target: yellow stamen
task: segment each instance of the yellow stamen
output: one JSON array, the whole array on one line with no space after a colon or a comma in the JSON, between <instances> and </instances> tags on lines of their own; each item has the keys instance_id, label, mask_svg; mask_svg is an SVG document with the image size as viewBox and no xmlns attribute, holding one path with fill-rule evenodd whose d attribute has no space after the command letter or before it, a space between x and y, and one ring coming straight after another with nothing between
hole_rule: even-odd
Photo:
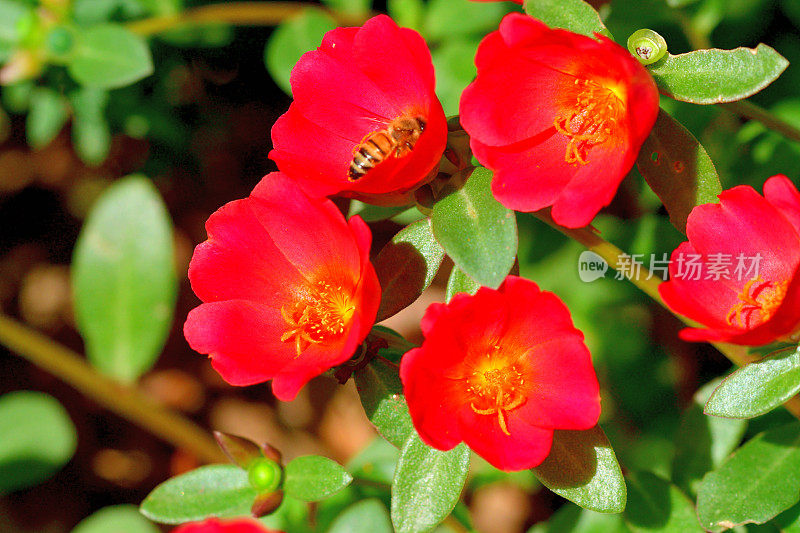
<instances>
[{"instance_id":1,"label":"yellow stamen","mask_svg":"<svg viewBox=\"0 0 800 533\"><path fill-rule=\"evenodd\" d=\"M731 308L726 316L727 323L746 329L748 319L753 312L759 311L759 324L769 320L783 301L788 287L788 280L776 282L765 281L759 276L746 282L741 291L737 296L738 302Z\"/></svg>"},{"instance_id":2,"label":"yellow stamen","mask_svg":"<svg viewBox=\"0 0 800 533\"><path fill-rule=\"evenodd\" d=\"M577 92L575 102L572 107L565 110L565 115L557 115L553 121L557 132L569 138L565 154L565 161L570 164L584 165L588 163L588 157L590 149L605 142L616 132L624 110L624 104L618 95L618 91L586 79L576 79L575 84Z\"/></svg>"},{"instance_id":3,"label":"yellow stamen","mask_svg":"<svg viewBox=\"0 0 800 533\"><path fill-rule=\"evenodd\" d=\"M351 301L351 294L340 286L333 286L323 281L313 285L295 304L281 307L281 314L288 326L280 338L282 342L294 341L297 357L310 345L322 343L336 338L343 334L351 320L355 311L355 306Z\"/></svg>"},{"instance_id":4,"label":"yellow stamen","mask_svg":"<svg viewBox=\"0 0 800 533\"><path fill-rule=\"evenodd\" d=\"M467 390L473 395L474 399L470 406L475 413L482 415L497 415L498 423L502 432L510 437L510 433L507 423L507 413L521 406L527 400L522 390L524 379L522 374L515 364L503 365L506 361L502 359L498 360L487 353L488 361L485 365L483 370L475 370L468 379L469 386ZM494 348L499 352L499 347Z\"/></svg>"}]
</instances>

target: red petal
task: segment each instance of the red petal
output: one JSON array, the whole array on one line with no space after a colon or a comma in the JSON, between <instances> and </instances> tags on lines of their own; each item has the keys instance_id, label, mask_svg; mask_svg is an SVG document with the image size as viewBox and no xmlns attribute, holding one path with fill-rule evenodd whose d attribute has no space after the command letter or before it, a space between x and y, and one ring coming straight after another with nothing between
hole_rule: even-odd
<instances>
[{"instance_id":1,"label":"red petal","mask_svg":"<svg viewBox=\"0 0 800 533\"><path fill-rule=\"evenodd\" d=\"M184 327L184 334L191 347L198 352L210 355L214 367L227 382L234 385L249 385L266 381L276 375L296 357L295 345L291 342L281 342L280 337L284 333L286 324L278 307L240 300L229 300L203 304L190 312Z\"/></svg>"},{"instance_id":2,"label":"red petal","mask_svg":"<svg viewBox=\"0 0 800 533\"><path fill-rule=\"evenodd\" d=\"M205 224L210 239L196 248L189 267L189 277L194 291L201 300L206 302L230 299L241 299L264 302L285 299L287 288L303 279L300 273L289 263L270 238L265 228L254 214L258 207L250 198L228 203L213 214Z\"/></svg>"},{"instance_id":3,"label":"red petal","mask_svg":"<svg viewBox=\"0 0 800 533\"><path fill-rule=\"evenodd\" d=\"M343 217L334 204L328 200L311 201L294 182L281 173L276 172L265 176L250 195L261 203L257 215L277 247L292 264L310 281L315 281L321 271L328 272L334 270L348 279L356 280L360 271L361 260L359 252L353 241L352 235Z\"/></svg>"},{"instance_id":4,"label":"red petal","mask_svg":"<svg viewBox=\"0 0 800 533\"><path fill-rule=\"evenodd\" d=\"M552 444L553 430L530 425L518 417L509 416L507 422L510 435L503 433L495 415L482 415L469 411L463 411L464 415L459 418L459 426L468 446L492 465L503 471L519 471L537 466L548 456Z\"/></svg>"},{"instance_id":5,"label":"red petal","mask_svg":"<svg viewBox=\"0 0 800 533\"><path fill-rule=\"evenodd\" d=\"M758 272L764 280L779 281L790 279L800 259L800 237L791 224L776 212L774 207L749 186L738 186L720 193L720 203L700 205L694 208L687 219L687 235L694 248L701 254L721 253L732 254L735 259L740 254L746 257L762 256Z\"/></svg>"},{"instance_id":6,"label":"red petal","mask_svg":"<svg viewBox=\"0 0 800 533\"><path fill-rule=\"evenodd\" d=\"M765 183L763 188L765 197L768 202L780 211L783 216L789 221L798 233L800 233L800 194L794 184L785 175L777 175L768 179Z\"/></svg>"}]
</instances>

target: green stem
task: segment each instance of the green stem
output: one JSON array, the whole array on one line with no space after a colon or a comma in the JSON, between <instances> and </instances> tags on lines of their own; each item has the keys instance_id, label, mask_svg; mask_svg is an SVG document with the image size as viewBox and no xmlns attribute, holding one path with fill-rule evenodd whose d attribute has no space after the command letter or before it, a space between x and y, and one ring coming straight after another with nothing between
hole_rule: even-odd
<instances>
[{"instance_id":1,"label":"green stem","mask_svg":"<svg viewBox=\"0 0 800 533\"><path fill-rule=\"evenodd\" d=\"M272 26L277 25L310 7L324 9L317 5L301 2L279 1L269 2L231 2L201 6L185 10L175 14L148 18L131 22L126 25L129 30L143 36L150 36L184 26L207 24L228 24L248 26ZM357 25L362 23L373 13L367 13L356 15L326 10L337 22L343 25Z\"/></svg>"},{"instance_id":2,"label":"green stem","mask_svg":"<svg viewBox=\"0 0 800 533\"><path fill-rule=\"evenodd\" d=\"M32 363L51 373L72 386L88 397L171 444L191 452L203 461L211 463L227 462L226 458L209 434L191 421L155 402L136 388L122 384L99 373L85 362L84 358L41 334L0 313L0 343Z\"/></svg>"},{"instance_id":3,"label":"green stem","mask_svg":"<svg viewBox=\"0 0 800 533\"><path fill-rule=\"evenodd\" d=\"M796 142L800 142L800 130L766 110L746 100L742 100L718 105L733 113L742 117L760 122L766 127L779 133L788 139Z\"/></svg>"},{"instance_id":4,"label":"green stem","mask_svg":"<svg viewBox=\"0 0 800 533\"><path fill-rule=\"evenodd\" d=\"M657 276L653 274L643 265L637 265L637 269L631 268L630 256L614 245L610 243L588 228L582 228L572 229L563 227L554 222L548 210L543 210L532 214L567 236L575 240L604 259L610 266L622 274L632 283L680 320L690 327L697 327L698 324L674 312L665 304L658 291L658 287L663 281ZM746 347L722 343L712 342L711 344L730 361L738 366L742 366L759 359L748 352ZM784 407L794 416L800 420L800 397L796 396L785 402Z\"/></svg>"}]
</instances>

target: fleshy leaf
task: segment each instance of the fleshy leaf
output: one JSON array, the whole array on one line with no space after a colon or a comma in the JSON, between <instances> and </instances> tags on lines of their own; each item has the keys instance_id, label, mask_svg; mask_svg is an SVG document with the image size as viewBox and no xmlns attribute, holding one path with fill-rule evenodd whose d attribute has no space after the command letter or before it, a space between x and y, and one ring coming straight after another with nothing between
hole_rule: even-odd
<instances>
[{"instance_id":1,"label":"fleshy leaf","mask_svg":"<svg viewBox=\"0 0 800 533\"><path fill-rule=\"evenodd\" d=\"M602 22L598 13L592 6L582 0L525 0L524 7L526 13L540 20L552 28L560 28L588 36L593 38L595 32L611 37L610 33Z\"/></svg>"},{"instance_id":2,"label":"fleshy leaf","mask_svg":"<svg viewBox=\"0 0 800 533\"><path fill-rule=\"evenodd\" d=\"M317 48L320 44L325 33L337 27L335 21L323 11L319 9L309 8L294 17L283 22L273 31L268 40L264 52L264 59L266 67L276 84L288 94L291 95L290 75L293 67L304 53Z\"/></svg>"},{"instance_id":3,"label":"fleshy leaf","mask_svg":"<svg viewBox=\"0 0 800 533\"><path fill-rule=\"evenodd\" d=\"M434 238L429 220L425 219L414 223L398 232L380 252L373 262L381 287L381 301L376 320L379 322L393 315L413 303L430 284L438 271L444 257L445 252Z\"/></svg>"},{"instance_id":4,"label":"fleshy leaf","mask_svg":"<svg viewBox=\"0 0 800 533\"><path fill-rule=\"evenodd\" d=\"M778 352L740 368L724 379L711 396L705 406L705 414L715 416L733 418L752 418L768 412L782 404L800 391L800 349L795 348Z\"/></svg>"},{"instance_id":5,"label":"fleshy leaf","mask_svg":"<svg viewBox=\"0 0 800 533\"><path fill-rule=\"evenodd\" d=\"M746 523L762 524L800 501L800 423L796 422L761 433L739 448L721 467L705 476L698 490L697 512L701 525L708 530L717 532Z\"/></svg>"},{"instance_id":6,"label":"fleshy leaf","mask_svg":"<svg viewBox=\"0 0 800 533\"><path fill-rule=\"evenodd\" d=\"M105 115L106 106L108 101L108 93L103 90L91 88L81 88L70 95L74 115L72 127L72 139L76 152L84 163L91 166L97 166L105 160L109 152L111 141L111 136L108 122Z\"/></svg>"},{"instance_id":7,"label":"fleshy leaf","mask_svg":"<svg viewBox=\"0 0 800 533\"><path fill-rule=\"evenodd\" d=\"M346 508L333 522L327 533L392 533L393 531L389 515L386 508L383 503L379 500L372 498L366 500L360 501Z\"/></svg>"},{"instance_id":8,"label":"fleshy leaf","mask_svg":"<svg viewBox=\"0 0 800 533\"><path fill-rule=\"evenodd\" d=\"M0 479L0 494L35 485L47 479L67 463L72 457L75 451L77 440L75 428L68 414L58 401L47 394L31 391L17 391L0 396Z\"/></svg>"},{"instance_id":9,"label":"fleshy leaf","mask_svg":"<svg viewBox=\"0 0 800 533\"><path fill-rule=\"evenodd\" d=\"M287 464L284 470L284 476L283 491L290 496L305 501L317 501L329 497L345 487L353 480L352 476L338 463L328 458L320 456L308 455L295 458Z\"/></svg>"},{"instance_id":10,"label":"fleshy leaf","mask_svg":"<svg viewBox=\"0 0 800 533\"><path fill-rule=\"evenodd\" d=\"M481 285L468 276L455 265L454 265L447 283L446 292L446 301L449 302L455 294L462 293L475 294Z\"/></svg>"},{"instance_id":11,"label":"fleshy leaf","mask_svg":"<svg viewBox=\"0 0 800 533\"><path fill-rule=\"evenodd\" d=\"M156 522L171 524L202 520L211 517L227 518L232 517L249 516L251 506L258 493L249 483L247 473L236 466L220 464L202 467L168 480L156 487L142 502L140 509L145 516Z\"/></svg>"},{"instance_id":12,"label":"fleshy leaf","mask_svg":"<svg viewBox=\"0 0 800 533\"><path fill-rule=\"evenodd\" d=\"M402 448L396 470L392 487L391 516L395 529L398 533L411 533L430 530L446 518L452 511L459 499L466 477L469 465L470 451L463 443L445 452L426 446L414 431Z\"/></svg>"},{"instance_id":13,"label":"fleshy leaf","mask_svg":"<svg viewBox=\"0 0 800 533\"><path fill-rule=\"evenodd\" d=\"M398 448L402 448L413 432L413 426L403 394L402 386L397 367L379 358L372 360L367 366L355 372L355 380L362 404L369 419L384 438Z\"/></svg>"},{"instance_id":14,"label":"fleshy leaf","mask_svg":"<svg viewBox=\"0 0 800 533\"><path fill-rule=\"evenodd\" d=\"M147 43L141 36L134 34L119 24L101 24L82 31L74 53L67 66L69 73L79 84L89 87L108 89L124 87L152 74L154 68L151 53Z\"/></svg>"},{"instance_id":15,"label":"fleshy leaf","mask_svg":"<svg viewBox=\"0 0 800 533\"><path fill-rule=\"evenodd\" d=\"M492 172L487 169L480 167L473 170L462 187L445 196L434 205L431 217L433 233L439 243L463 272L483 285L496 288L501 284L513 266L517 251L518 241L515 214L495 200L491 191Z\"/></svg>"},{"instance_id":16,"label":"fleshy leaf","mask_svg":"<svg viewBox=\"0 0 800 533\"><path fill-rule=\"evenodd\" d=\"M635 532L684 533L703 532L698 522L692 502L680 489L668 481L654 474L647 472L631 473L626 477L628 490L628 499L625 511L625 517L630 528Z\"/></svg>"},{"instance_id":17,"label":"fleshy leaf","mask_svg":"<svg viewBox=\"0 0 800 533\"><path fill-rule=\"evenodd\" d=\"M86 349L90 362L104 373L123 381L132 382L154 365L169 332L177 290L171 223L168 213L158 192L149 180L141 176L130 176L119 181L105 191L93 208L81 232L74 252L72 278L77 323L86 343Z\"/></svg>"},{"instance_id":18,"label":"fleshy leaf","mask_svg":"<svg viewBox=\"0 0 800 533\"><path fill-rule=\"evenodd\" d=\"M637 167L653 191L658 195L668 212L672 223L679 231L685 233L686 219L693 208L697 205L718 202L717 195L722 191L719 177L713 163L704 148L691 133L664 111L660 110L655 124L650 134L643 144L637 160Z\"/></svg>"},{"instance_id":19,"label":"fleshy leaf","mask_svg":"<svg viewBox=\"0 0 800 533\"><path fill-rule=\"evenodd\" d=\"M539 480L552 491L586 509L608 513L619 513L625 509L626 499L626 485L614 452L603 430L598 426L592 429L583 431L567 430L555 430L553 444L549 455L541 465L532 469Z\"/></svg>"},{"instance_id":20,"label":"fleshy leaf","mask_svg":"<svg viewBox=\"0 0 800 533\"><path fill-rule=\"evenodd\" d=\"M144 517L134 505L116 505L103 508L81 521L70 533L160 533L159 529Z\"/></svg>"},{"instance_id":21,"label":"fleshy leaf","mask_svg":"<svg viewBox=\"0 0 800 533\"><path fill-rule=\"evenodd\" d=\"M756 94L779 77L789 64L787 60L771 47L762 43L754 49L742 47L731 50L712 49L695 51L677 55L668 55L658 62L648 67L662 93L677 100L698 104L712 104L737 101Z\"/></svg>"}]
</instances>

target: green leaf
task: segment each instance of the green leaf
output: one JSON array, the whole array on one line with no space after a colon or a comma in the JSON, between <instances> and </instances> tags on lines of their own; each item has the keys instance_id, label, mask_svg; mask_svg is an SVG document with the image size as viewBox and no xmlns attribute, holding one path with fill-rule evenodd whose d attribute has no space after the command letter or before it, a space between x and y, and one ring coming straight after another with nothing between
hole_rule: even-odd
<instances>
[{"instance_id":1,"label":"green leaf","mask_svg":"<svg viewBox=\"0 0 800 533\"><path fill-rule=\"evenodd\" d=\"M123 87L134 83L153 73L153 62L148 44L143 38L116 24L102 24L90 28L78 34L81 38L76 44L75 52L67 64L68 72L79 84L89 87L111 89Z\"/></svg>"},{"instance_id":2,"label":"green leaf","mask_svg":"<svg viewBox=\"0 0 800 533\"><path fill-rule=\"evenodd\" d=\"M83 520L70 533L160 533L159 529L140 514L139 510L134 505L116 505L103 508L99 510Z\"/></svg>"},{"instance_id":3,"label":"green leaf","mask_svg":"<svg viewBox=\"0 0 800 533\"><path fill-rule=\"evenodd\" d=\"M676 55L667 54L663 59L647 67L662 93L677 100L698 104L713 104L740 100L756 94L776 79L788 66L788 61L772 48L762 43L754 49L741 47L733 50L707 49Z\"/></svg>"},{"instance_id":4,"label":"green leaf","mask_svg":"<svg viewBox=\"0 0 800 533\"><path fill-rule=\"evenodd\" d=\"M403 390L397 367L380 359L373 359L369 364L355 372L355 381L366 415L379 432L385 439L398 448L402 447L413 433L413 426L403 394Z\"/></svg>"},{"instance_id":5,"label":"green leaf","mask_svg":"<svg viewBox=\"0 0 800 533\"><path fill-rule=\"evenodd\" d=\"M377 314L376 323L393 315L413 303L432 282L444 258L445 253L433 236L430 221L426 219L414 223L398 232L380 252L373 262L382 289L380 306Z\"/></svg>"},{"instance_id":6,"label":"green leaf","mask_svg":"<svg viewBox=\"0 0 800 533\"><path fill-rule=\"evenodd\" d=\"M678 8L686 6L696 2L699 0L666 0L667 5L674 8Z\"/></svg>"},{"instance_id":7,"label":"green leaf","mask_svg":"<svg viewBox=\"0 0 800 533\"><path fill-rule=\"evenodd\" d=\"M474 294L482 286L465 274L454 264L447 284L446 291L446 301L449 302L455 294L461 293Z\"/></svg>"},{"instance_id":8,"label":"green leaf","mask_svg":"<svg viewBox=\"0 0 800 533\"><path fill-rule=\"evenodd\" d=\"M68 108L66 98L55 90L45 87L36 87L30 94L29 112L26 118L26 134L28 144L36 150L49 144L60 132L68 117Z\"/></svg>"},{"instance_id":9,"label":"green leaf","mask_svg":"<svg viewBox=\"0 0 800 533\"><path fill-rule=\"evenodd\" d=\"M382 502L376 499L367 499L354 504L350 506L338 516L331 526L326 533L393 533L391 522L386 508Z\"/></svg>"},{"instance_id":10,"label":"green leaf","mask_svg":"<svg viewBox=\"0 0 800 533\"><path fill-rule=\"evenodd\" d=\"M414 431L401 450L392 487L391 516L395 529L398 533L410 533L429 530L445 519L452 511L459 499L466 477L469 465L470 451L463 443L448 451L443 452L427 446Z\"/></svg>"},{"instance_id":11,"label":"green leaf","mask_svg":"<svg viewBox=\"0 0 800 533\"><path fill-rule=\"evenodd\" d=\"M57 400L44 393L29 391L17 391L0 396L0 478L0 494L35 485L47 479L66 464L74 454L77 440L76 431L68 414Z\"/></svg>"},{"instance_id":12,"label":"green leaf","mask_svg":"<svg viewBox=\"0 0 800 533\"><path fill-rule=\"evenodd\" d=\"M72 128L72 140L76 151L83 162L91 166L97 166L105 160L109 152L111 141L111 136L108 123L105 116L105 111L108 100L108 93L103 90L91 88L83 88L71 93L70 98L74 113Z\"/></svg>"},{"instance_id":13,"label":"green leaf","mask_svg":"<svg viewBox=\"0 0 800 533\"><path fill-rule=\"evenodd\" d=\"M373 0L322 0L324 4L334 10L345 14L356 15L368 14Z\"/></svg>"},{"instance_id":14,"label":"green leaf","mask_svg":"<svg viewBox=\"0 0 800 533\"><path fill-rule=\"evenodd\" d=\"M679 231L685 233L686 219L693 208L697 205L717 202L717 195L722 191L719 177L713 163L704 148L691 133L664 111L660 110L655 124L650 134L643 144L637 159L637 167L653 191L658 195L668 212L672 223Z\"/></svg>"},{"instance_id":15,"label":"green leaf","mask_svg":"<svg viewBox=\"0 0 800 533\"><path fill-rule=\"evenodd\" d=\"M553 444L549 455L541 465L532 469L539 481L554 492L586 509L608 513L619 513L625 509L626 499L626 485L614 452L603 430L598 426L589 430L581 431L555 430Z\"/></svg>"},{"instance_id":16,"label":"green leaf","mask_svg":"<svg viewBox=\"0 0 800 533\"><path fill-rule=\"evenodd\" d=\"M182 475L169 479L155 488L142 503L140 509L145 516L156 522L171 524L202 520L209 517L230 518L250 515L250 508L258 492L249 484L247 472L234 465L220 464L201 467Z\"/></svg>"},{"instance_id":17,"label":"green leaf","mask_svg":"<svg viewBox=\"0 0 800 533\"><path fill-rule=\"evenodd\" d=\"M675 454L672 466L672 480L682 489L690 495L695 495L701 479L709 471L720 466L739 444L747 428L747 420L706 416L703 412L703 406L714 389L718 386L719 380L715 380L701 388L696 394L692 404L682 416L678 430L674 439L675 445Z\"/></svg>"},{"instance_id":18,"label":"green leaf","mask_svg":"<svg viewBox=\"0 0 800 533\"><path fill-rule=\"evenodd\" d=\"M370 444L349 461L346 468L357 479L365 479L390 486L393 478L396 465L399 455L399 450L390 443L380 436L376 436Z\"/></svg>"},{"instance_id":19,"label":"green leaf","mask_svg":"<svg viewBox=\"0 0 800 533\"><path fill-rule=\"evenodd\" d=\"M357 200L351 200L348 212L347 218L357 215L361 217L366 222L371 222L389 219L410 209L417 210L413 207L405 206L377 206L364 203Z\"/></svg>"},{"instance_id":20,"label":"green leaf","mask_svg":"<svg viewBox=\"0 0 800 533\"><path fill-rule=\"evenodd\" d=\"M266 45L264 53L264 60L268 71L278 86L291 96L290 74L294 66L304 53L319 46L325 33L337 27L336 22L322 10L309 8L294 17L283 22L272 32Z\"/></svg>"},{"instance_id":21,"label":"green leaf","mask_svg":"<svg viewBox=\"0 0 800 533\"><path fill-rule=\"evenodd\" d=\"M698 490L697 512L701 525L708 530L716 532L745 523L763 524L800 500L800 423L794 423L770 430L758 435L739 448L721 467L705 476Z\"/></svg>"},{"instance_id":22,"label":"green leaf","mask_svg":"<svg viewBox=\"0 0 800 533\"><path fill-rule=\"evenodd\" d=\"M610 33L602 22L598 13L592 6L582 0L525 0L524 7L526 13L540 20L552 28L560 28L588 36L593 38L595 32L611 37Z\"/></svg>"},{"instance_id":23,"label":"green leaf","mask_svg":"<svg viewBox=\"0 0 800 533\"><path fill-rule=\"evenodd\" d=\"M647 472L631 473L627 477L628 499L625 515L628 524L634 532L687 533L693 532L702 533L703 531L698 522L693 505L689 498L673 484L652 473Z\"/></svg>"},{"instance_id":24,"label":"green leaf","mask_svg":"<svg viewBox=\"0 0 800 533\"><path fill-rule=\"evenodd\" d=\"M432 59L436 74L436 93L441 101L445 114L449 116L458 114L461 94L468 84L475 78L476 70L474 59L479 42L477 38L468 39L460 38L445 41L442 45L432 50Z\"/></svg>"},{"instance_id":25,"label":"green leaf","mask_svg":"<svg viewBox=\"0 0 800 533\"><path fill-rule=\"evenodd\" d=\"M492 173L487 169L481 167L474 169L461 188L451 192L435 203L431 217L433 233L437 240L459 268L471 278L483 285L496 288L502 283L514 264L518 245L516 220L514 212L496 201L491 192Z\"/></svg>"},{"instance_id":26,"label":"green leaf","mask_svg":"<svg viewBox=\"0 0 800 533\"><path fill-rule=\"evenodd\" d=\"M350 484L353 478L343 467L336 462L328 458L320 456L309 455L295 458L286 465L284 472L283 490L288 495L303 501L317 501L329 497Z\"/></svg>"},{"instance_id":27,"label":"green leaf","mask_svg":"<svg viewBox=\"0 0 800 533\"><path fill-rule=\"evenodd\" d=\"M800 348L796 348L771 354L763 359L746 365L725 378L711 396L705 406L705 413L708 415L731 418L752 418L768 412L782 404L800 391Z\"/></svg>"},{"instance_id":28,"label":"green leaf","mask_svg":"<svg viewBox=\"0 0 800 533\"><path fill-rule=\"evenodd\" d=\"M546 523L538 523L529 529L527 533L630 533L630 529L625 526L622 514L611 514L599 513L581 508L573 504L567 503L559 508Z\"/></svg>"},{"instance_id":29,"label":"green leaf","mask_svg":"<svg viewBox=\"0 0 800 533\"><path fill-rule=\"evenodd\" d=\"M422 33L426 39L436 41L447 41L457 36L472 35L483 35L496 28L503 15L508 12L508 7L501 2L491 2L481 3L468 0L429 0L422 27Z\"/></svg>"},{"instance_id":30,"label":"green leaf","mask_svg":"<svg viewBox=\"0 0 800 533\"><path fill-rule=\"evenodd\" d=\"M77 324L85 342L89 361L104 373L126 382L132 382L153 365L161 351L170 329L177 290L171 224L169 216L158 192L149 180L142 176L130 176L119 181L105 191L91 211L78 239L73 258L72 280Z\"/></svg>"},{"instance_id":31,"label":"green leaf","mask_svg":"<svg viewBox=\"0 0 800 533\"><path fill-rule=\"evenodd\" d=\"M419 31L421 27L424 14L426 10L426 6L423 0L387 0L387 10L390 17L400 26L414 29Z\"/></svg>"}]
</instances>

